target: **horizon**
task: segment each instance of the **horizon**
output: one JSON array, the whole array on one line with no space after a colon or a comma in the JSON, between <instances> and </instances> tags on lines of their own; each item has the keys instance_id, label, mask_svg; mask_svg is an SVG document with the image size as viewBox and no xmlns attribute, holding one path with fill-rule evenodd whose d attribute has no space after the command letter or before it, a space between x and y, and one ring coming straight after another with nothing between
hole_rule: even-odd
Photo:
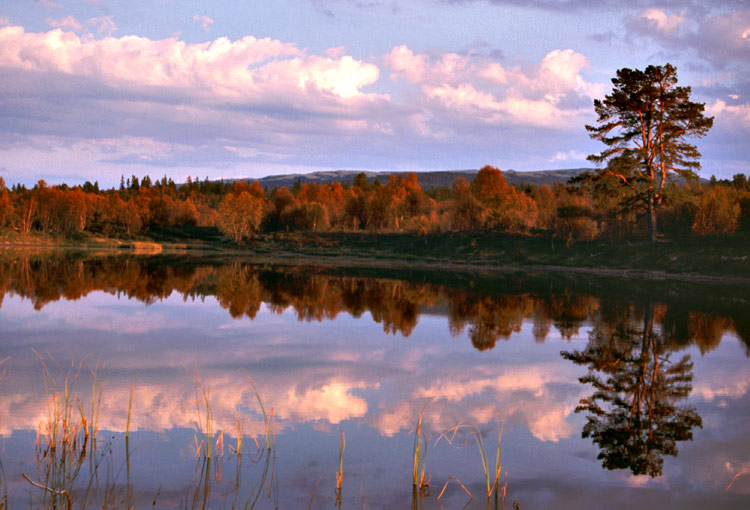
<instances>
[{"instance_id":1,"label":"horizon","mask_svg":"<svg viewBox=\"0 0 750 510\"><path fill-rule=\"evenodd\" d=\"M584 126L596 122L593 102L609 92L616 69L673 63L678 69L679 85L692 87L691 99L706 104L706 114L715 118L714 127L704 139L691 139L703 155L701 177L731 178L736 173L750 174L750 65L750 8L737 1L722 0L706 6L696 0L665 3L660 9L640 0L633 3L535 0L521 6L517 0L413 1L281 0L270 5L228 1L212 6L193 1L77 2L9 0L0 9L0 175L7 183L31 186L42 178L51 185L99 181L103 187L117 186L121 175L161 176L183 183L189 175L217 180L332 171L351 167L363 171L418 172L489 165L521 172L591 167L585 156L600 152L601 144L590 139Z\"/></svg>"},{"instance_id":2,"label":"horizon","mask_svg":"<svg viewBox=\"0 0 750 510\"><path fill-rule=\"evenodd\" d=\"M386 175L415 173L419 179L420 174L433 173L466 173L479 172L479 168L471 169L429 170L414 171L341 169L331 170L313 171L305 173L286 173L272 174L259 177L233 177L229 178L219 177L208 180L212 182L259 181L277 178L282 179L299 178L319 174L355 175L363 172L369 177L385 174ZM133 177L137 177L140 182L147 176L153 184L165 177L172 180L177 186L186 185L188 178L193 182L202 182L207 178L194 175L187 175L183 181L176 181L167 175L157 176L147 175L121 174L116 183L112 185L103 185L96 179L92 180L88 179L82 182L68 182L52 183L42 178L47 186L59 186L80 187L87 183L92 184L98 184L101 190L118 189L121 178L128 181ZM519 171L514 169L500 170L504 174L532 174L588 170L593 170L595 167L568 168ZM5 185L9 189L16 185L21 185L27 188L33 188L39 181L27 184L19 182L9 182L5 179Z\"/></svg>"}]
</instances>

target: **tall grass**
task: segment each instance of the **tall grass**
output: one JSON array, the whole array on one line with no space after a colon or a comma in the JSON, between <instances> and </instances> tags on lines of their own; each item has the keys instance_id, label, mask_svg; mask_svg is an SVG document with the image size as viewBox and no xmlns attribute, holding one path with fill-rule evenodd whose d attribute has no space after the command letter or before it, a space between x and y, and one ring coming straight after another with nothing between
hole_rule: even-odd
<instances>
[{"instance_id":1,"label":"tall grass","mask_svg":"<svg viewBox=\"0 0 750 510\"><path fill-rule=\"evenodd\" d=\"M490 471L487 459L486 450L482 434L476 423L471 423L470 430L476 440L479 451L483 469L486 486L486 491L488 500L494 496L496 509L499 504L504 505L504 502L507 489L507 478L505 484L501 487L499 487L501 470L501 444L503 427L498 416L497 420L498 428L497 446L494 471Z\"/></svg>"},{"instance_id":2,"label":"tall grass","mask_svg":"<svg viewBox=\"0 0 750 510\"><path fill-rule=\"evenodd\" d=\"M502 470L501 463L501 449L503 425L498 415L497 420L498 427L497 446L495 457L494 469L490 471L490 467L487 457L487 450L482 433L477 424L466 425L461 423L452 428L446 433L442 435L451 444L459 430L468 428L470 434L474 436L480 456L484 478L488 509L492 506L497 510L501 508L505 508L505 500L507 492L507 473L504 485L500 485L500 479ZM451 475L445 483L437 499L441 499L447 487L451 480L455 480L467 494L471 500L474 497L464 484L455 476ZM448 434L452 434L452 438L447 438Z\"/></svg>"},{"instance_id":3,"label":"tall grass","mask_svg":"<svg viewBox=\"0 0 750 510\"><path fill-rule=\"evenodd\" d=\"M42 506L51 508L64 507L69 509L73 508L73 489L86 457L90 437L87 418L80 400L73 392L74 387L82 368L82 363L64 374L62 384L59 385L49 370L43 358L37 354L41 362L44 382L47 408L47 419L39 424L36 442L36 462L37 468L36 481L23 472L23 477L35 487L42 490Z\"/></svg>"},{"instance_id":4,"label":"tall grass","mask_svg":"<svg viewBox=\"0 0 750 510\"><path fill-rule=\"evenodd\" d=\"M211 404L210 388L194 373L196 382L197 430L195 436L195 454L197 458L194 482L179 505L182 509L212 508L216 501L216 485L222 485L225 459L225 448L224 431L215 432L214 417ZM245 444L242 417L237 415L237 437L235 446L228 444L229 458L235 455L235 468L234 487L220 495L225 498L232 494L231 508L254 509L264 495L269 499L274 495L278 500L277 484L275 483L276 437L275 415L272 407L268 413L262 399L251 378L247 376L262 413L265 431L265 442L251 435L257 451L249 463L249 468L259 463L263 466L259 477L254 484L248 486L243 479L243 456Z\"/></svg>"},{"instance_id":5,"label":"tall grass","mask_svg":"<svg viewBox=\"0 0 750 510\"><path fill-rule=\"evenodd\" d=\"M336 487L335 491L336 497L336 504L337 508L341 508L342 501L343 471L343 460L346 441L345 440L345 435L341 426L339 429L340 433L339 438L339 468L335 475L336 475Z\"/></svg>"},{"instance_id":6,"label":"tall grass","mask_svg":"<svg viewBox=\"0 0 750 510\"><path fill-rule=\"evenodd\" d=\"M414 433L413 464L413 490L421 495L426 495L429 491L429 479L426 479L426 458L428 448L432 435L428 436L424 433L422 426L424 412L429 401L424 404L420 411Z\"/></svg>"},{"instance_id":7,"label":"tall grass","mask_svg":"<svg viewBox=\"0 0 750 510\"><path fill-rule=\"evenodd\" d=\"M265 426L266 444L269 451L272 447L271 438L271 425L268 413L267 414L260 395L250 376L245 372L247 378L251 387L253 393L260 407L262 414ZM274 442L275 440L275 433L274 435ZM273 410L270 411L273 413Z\"/></svg>"},{"instance_id":8,"label":"tall grass","mask_svg":"<svg viewBox=\"0 0 750 510\"><path fill-rule=\"evenodd\" d=\"M123 507L133 509L133 499L130 470L129 426L131 419L133 395L132 385L128 411L125 444L127 479L125 493L117 489L116 470L113 463L113 449L108 441L100 451L97 441L99 433L99 413L101 404L103 384L98 377L96 368L91 369L92 383L91 415L87 415L82 401L76 392L75 387L83 368L83 361L64 372L60 367L60 375L56 378L50 370L44 358L35 352L41 363L45 391L46 417L38 425L35 445L36 455L36 473L29 474L22 472L22 478L39 491L39 497L31 499L33 508L52 509L64 509L96 507L112 509ZM107 468L103 484L99 484L100 470L103 465ZM88 464L88 479L84 473Z\"/></svg>"}]
</instances>

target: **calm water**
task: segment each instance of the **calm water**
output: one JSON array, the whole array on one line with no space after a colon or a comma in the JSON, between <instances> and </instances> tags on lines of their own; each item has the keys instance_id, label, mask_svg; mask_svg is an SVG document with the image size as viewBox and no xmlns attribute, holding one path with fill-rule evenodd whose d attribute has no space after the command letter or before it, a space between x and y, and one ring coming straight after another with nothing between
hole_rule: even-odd
<instances>
[{"instance_id":1,"label":"calm water","mask_svg":"<svg viewBox=\"0 0 750 510\"><path fill-rule=\"evenodd\" d=\"M507 509L517 500L523 508L747 508L750 503L750 474L739 476L725 492L734 475L750 468L750 307L742 286L610 280L591 277L517 273L475 274L258 266L245 261L225 263L203 259L71 256L54 258L31 256L0 259L0 371L5 370L0 386L0 494L11 508L45 507L52 493L22 478L51 489L45 432L67 377L72 426L80 421L79 403L98 441L66 459L75 507L108 508L452 508L487 508L486 485L476 434L482 436L492 470L498 443L498 419L502 424L502 481L507 480ZM412 500L414 432L422 409L429 495ZM250 377L271 420L273 450L267 450L263 416ZM341 430L345 437L341 499L336 502L336 473L339 468ZM98 415L91 407L101 388Z\"/></svg>"}]
</instances>

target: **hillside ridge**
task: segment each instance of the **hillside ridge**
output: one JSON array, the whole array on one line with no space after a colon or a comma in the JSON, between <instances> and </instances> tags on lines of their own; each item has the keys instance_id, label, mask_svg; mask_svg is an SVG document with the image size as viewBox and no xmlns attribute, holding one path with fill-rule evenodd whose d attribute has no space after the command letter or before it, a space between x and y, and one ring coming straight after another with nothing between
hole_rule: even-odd
<instances>
[{"instance_id":1,"label":"hillside ridge","mask_svg":"<svg viewBox=\"0 0 750 510\"><path fill-rule=\"evenodd\" d=\"M289 189L298 179L301 184L308 183L326 184L332 182L351 183L357 174L364 173L367 177L369 183L373 184L376 180L383 184L387 183L390 175L404 175L410 172L402 171L371 171L349 170L337 170L333 171L321 171L304 174L294 174L272 175L260 178L225 179L224 182L230 182L241 181L250 183L257 182L263 187L269 189L285 186ZM502 170L502 173L509 185L522 185L526 184L541 185L545 184L550 185L556 182L565 183L571 178L593 169L589 168L575 168L571 169L529 171ZM462 177L471 182L478 172L478 168L465 170L452 170L416 172L421 187L426 190L442 187L451 187L458 177Z\"/></svg>"}]
</instances>

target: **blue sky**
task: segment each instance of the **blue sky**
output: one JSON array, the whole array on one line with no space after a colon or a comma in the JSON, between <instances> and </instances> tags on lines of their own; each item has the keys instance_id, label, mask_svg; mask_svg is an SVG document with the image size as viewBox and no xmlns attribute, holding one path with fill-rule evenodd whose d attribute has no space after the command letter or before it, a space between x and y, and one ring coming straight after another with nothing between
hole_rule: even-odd
<instances>
[{"instance_id":1,"label":"blue sky","mask_svg":"<svg viewBox=\"0 0 750 510\"><path fill-rule=\"evenodd\" d=\"M338 169L421 171L477 168L489 163L502 169L533 170L590 166L585 157L601 148L588 138L584 125L595 121L592 102L610 91L610 79L618 68L670 63L677 66L681 85L692 85L694 99L703 103L716 121L710 135L696 142L703 155L703 176L750 173L750 2L739 0L704 2L666 0L661 3L569 0L300 0L199 2L195 1L7 0L0 5L0 175L9 183L98 181L107 187L119 182L120 175L227 178Z\"/></svg>"}]
</instances>

